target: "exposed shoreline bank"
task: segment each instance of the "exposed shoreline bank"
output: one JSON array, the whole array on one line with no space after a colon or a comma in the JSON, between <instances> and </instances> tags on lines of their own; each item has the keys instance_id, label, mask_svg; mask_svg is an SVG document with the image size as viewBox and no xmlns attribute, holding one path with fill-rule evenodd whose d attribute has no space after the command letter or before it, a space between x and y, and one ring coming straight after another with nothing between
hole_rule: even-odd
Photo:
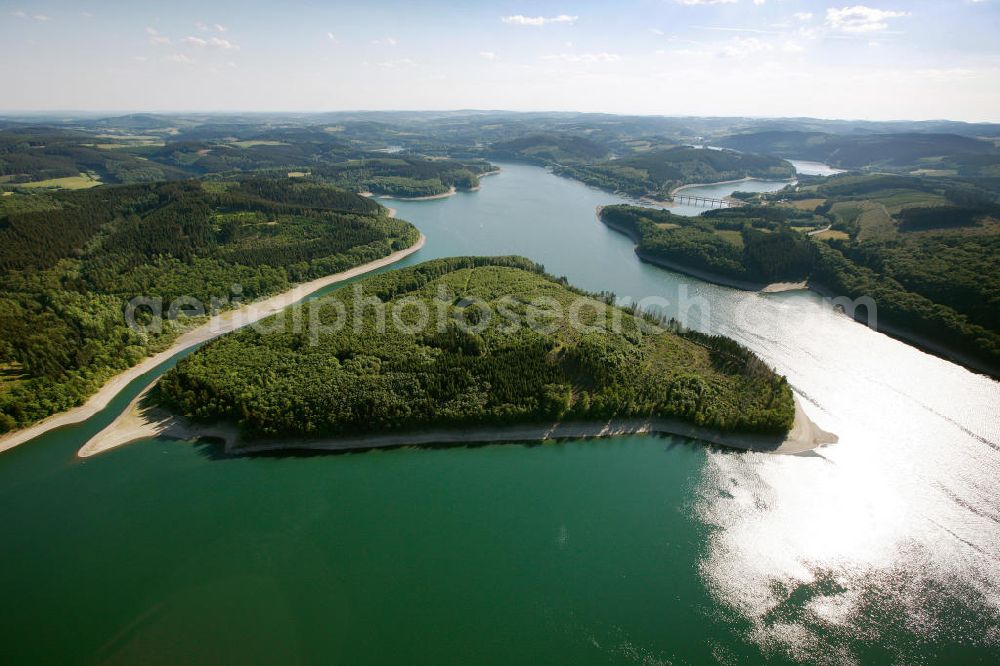
<instances>
[{"instance_id":1,"label":"exposed shoreline bank","mask_svg":"<svg viewBox=\"0 0 1000 666\"><path fill-rule=\"evenodd\" d=\"M285 292L215 315L205 323L180 335L169 348L146 358L108 380L81 405L52 415L30 426L0 436L0 453L10 449L57 428L83 422L106 407L116 395L131 382L184 350L277 313L318 290L395 263L419 250L426 243L426 236L418 231L419 237L413 245L371 262L334 274L300 284Z\"/></svg>"},{"instance_id":2,"label":"exposed shoreline bank","mask_svg":"<svg viewBox=\"0 0 1000 666\"><path fill-rule=\"evenodd\" d=\"M417 197L406 197L390 195L374 195L375 198L382 200L416 201L421 201L441 199L453 196L458 192L457 187L451 186L448 191L440 194Z\"/></svg>"},{"instance_id":3,"label":"exposed shoreline bank","mask_svg":"<svg viewBox=\"0 0 1000 666\"><path fill-rule=\"evenodd\" d=\"M496 169L481 174L477 174L477 178L481 181L481 179L485 177L499 174L502 170L502 168L498 167ZM481 184L467 190L467 191L472 192L479 191L481 188Z\"/></svg>"},{"instance_id":4,"label":"exposed shoreline bank","mask_svg":"<svg viewBox=\"0 0 1000 666\"><path fill-rule=\"evenodd\" d=\"M143 390L112 423L89 440L77 453L80 458L87 458L146 438L163 437L183 441L208 440L221 441L228 454L249 454L282 451L351 451L412 446L512 442L539 442L562 439L598 438L639 434L660 434L680 436L731 449L789 455L803 453L838 441L837 436L822 430L806 415L796 395L794 424L786 436L773 436L720 432L672 419L643 418L613 419L606 421L578 421L455 429L430 430L354 436L287 440L244 440L235 426L229 423L199 424L154 405L143 405L155 382Z\"/></svg>"}]
</instances>

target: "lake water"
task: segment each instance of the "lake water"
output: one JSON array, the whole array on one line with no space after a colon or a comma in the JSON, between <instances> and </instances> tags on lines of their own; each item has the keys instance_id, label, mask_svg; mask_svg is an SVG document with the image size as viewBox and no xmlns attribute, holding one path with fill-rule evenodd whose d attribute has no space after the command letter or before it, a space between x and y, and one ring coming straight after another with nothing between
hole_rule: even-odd
<instances>
[{"instance_id":1,"label":"lake water","mask_svg":"<svg viewBox=\"0 0 1000 666\"><path fill-rule=\"evenodd\" d=\"M845 170L834 168L824 163L804 160L786 160L793 165L798 173L804 175L829 176L847 172Z\"/></svg>"},{"instance_id":2,"label":"lake water","mask_svg":"<svg viewBox=\"0 0 1000 666\"><path fill-rule=\"evenodd\" d=\"M751 179L736 183L695 186L686 187L681 191L685 195L695 197L702 197L721 200L735 191L748 192L774 192L782 189L789 185L790 181L782 181ZM699 215L711 208L704 205L685 204L672 205L668 210L673 213L682 215L693 216Z\"/></svg>"},{"instance_id":3,"label":"lake water","mask_svg":"<svg viewBox=\"0 0 1000 666\"><path fill-rule=\"evenodd\" d=\"M523 253L587 290L612 289L623 298L664 297L671 312L690 311L690 323L740 339L787 376L818 425L841 435L841 443L801 458L727 452L675 437L626 437L607 440L323 455L224 459L210 446L149 439L82 462L74 458L77 447L112 419L144 383L137 382L90 422L55 432L0 455L0 578L4 608L0 631L4 663L560 663L849 662L949 663L997 660L1000 599L1000 384L890 339L831 311L813 293L753 294L717 287L638 262L629 240L598 223L594 208L620 199L529 166L505 165L503 173L484 179L481 191L433 201L392 203L428 236L427 245L406 263L459 254Z\"/></svg>"}]
</instances>

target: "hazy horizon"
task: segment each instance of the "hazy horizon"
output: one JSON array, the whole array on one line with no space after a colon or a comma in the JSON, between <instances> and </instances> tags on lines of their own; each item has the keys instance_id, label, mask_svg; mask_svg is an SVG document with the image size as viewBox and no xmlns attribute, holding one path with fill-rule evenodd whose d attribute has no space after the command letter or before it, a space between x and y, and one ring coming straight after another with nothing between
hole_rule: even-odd
<instances>
[{"instance_id":1,"label":"hazy horizon","mask_svg":"<svg viewBox=\"0 0 1000 666\"><path fill-rule=\"evenodd\" d=\"M0 108L0 117L14 118L35 116L58 119L123 117L132 115L199 116L266 115L310 116L332 114L450 114L487 115L491 114L574 115L599 115L629 117L681 119L686 118L713 119L740 119L760 121L774 120L779 121L810 120L825 122L866 123L933 123L1000 124L1000 120L969 120L945 117L920 119L907 117L876 119L857 117L811 116L793 115L734 115L700 114L640 113L596 111L583 111L571 109L549 109L527 110L496 108L379 108L305 109L233 109L229 110L207 109L167 109L145 108L91 109L52 108L48 109L10 109Z\"/></svg>"},{"instance_id":2,"label":"hazy horizon","mask_svg":"<svg viewBox=\"0 0 1000 666\"><path fill-rule=\"evenodd\" d=\"M23 2L0 1L0 35L7 47L2 60L8 81L2 113L55 112L309 113L372 110L509 110L513 112L572 112L628 115L909 120L1000 121L1000 51L994 42L1000 22L998 0L961 0L953 3L832 0L633 0L611 8L595 2L504 2L468 5L439 0L415 5L388 0L368 4L304 2L278 7L256 2L105 3Z\"/></svg>"}]
</instances>

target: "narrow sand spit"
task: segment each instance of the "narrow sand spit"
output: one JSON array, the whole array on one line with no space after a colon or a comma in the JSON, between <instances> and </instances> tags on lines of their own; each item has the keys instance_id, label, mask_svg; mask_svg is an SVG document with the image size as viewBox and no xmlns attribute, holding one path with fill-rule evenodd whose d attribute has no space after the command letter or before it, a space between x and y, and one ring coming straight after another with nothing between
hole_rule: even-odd
<instances>
[{"instance_id":1,"label":"narrow sand spit","mask_svg":"<svg viewBox=\"0 0 1000 666\"><path fill-rule=\"evenodd\" d=\"M181 351L272 315L299 301L319 289L356 277L399 261L420 249L427 240L421 232L416 243L408 248L400 250L380 259L331 275L298 285L290 290L266 299L248 304L240 308L220 313L204 324L180 335L171 347L146 359L110 379L82 405L51 416L29 427L0 436L0 453L54 429L84 421L107 406L113 398L131 382Z\"/></svg>"},{"instance_id":2,"label":"narrow sand spit","mask_svg":"<svg viewBox=\"0 0 1000 666\"><path fill-rule=\"evenodd\" d=\"M728 448L778 454L800 454L837 441L837 436L822 430L806 415L796 396L795 401L796 412L793 427L785 437L723 433L671 419L617 419L600 422L589 421L448 430L436 430L379 434L331 438L282 440L242 440L237 429L229 423L197 424L145 402L153 383L139 394L119 417L85 444L78 452L79 457L89 457L144 438L163 437L186 441L207 438L223 441L227 452L236 454L288 450L315 450L338 451L407 446L476 443L542 441L569 438L591 438L654 433L684 436Z\"/></svg>"}]
</instances>

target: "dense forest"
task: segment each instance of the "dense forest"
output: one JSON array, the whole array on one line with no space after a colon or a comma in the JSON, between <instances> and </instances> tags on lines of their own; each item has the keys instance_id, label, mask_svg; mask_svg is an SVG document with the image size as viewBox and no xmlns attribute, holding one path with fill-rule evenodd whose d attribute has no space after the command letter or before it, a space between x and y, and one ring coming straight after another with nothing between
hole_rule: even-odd
<instances>
[{"instance_id":1,"label":"dense forest","mask_svg":"<svg viewBox=\"0 0 1000 666\"><path fill-rule=\"evenodd\" d=\"M79 177L81 173L92 173L100 181L116 183L131 183L146 182L185 177L184 172L169 165L155 163L125 151L105 149L98 146L99 139L93 135L52 129L42 127L0 131L0 186L45 181L56 179Z\"/></svg>"},{"instance_id":2,"label":"dense forest","mask_svg":"<svg viewBox=\"0 0 1000 666\"><path fill-rule=\"evenodd\" d=\"M562 133L539 133L493 143L489 148L490 155L497 158L539 164L543 166L600 160L607 157L609 152L608 148L584 136Z\"/></svg>"},{"instance_id":3,"label":"dense forest","mask_svg":"<svg viewBox=\"0 0 1000 666\"><path fill-rule=\"evenodd\" d=\"M795 169L783 159L759 155L684 147L642 152L608 161L558 166L555 172L603 189L639 196L647 196L659 199L668 199L675 188L685 184L718 182L752 177L770 179L789 179L795 176Z\"/></svg>"},{"instance_id":4,"label":"dense forest","mask_svg":"<svg viewBox=\"0 0 1000 666\"><path fill-rule=\"evenodd\" d=\"M598 296L589 296L544 273L542 267L520 257L462 257L441 259L369 278L363 282L363 298L379 295L407 326L381 326L375 308L355 308L355 291L343 288L320 301L321 321L329 326L337 315L343 325L322 333L314 345L280 326L266 326L267 333L247 328L215 340L185 359L160 379L160 399L173 409L196 419L227 419L238 423L248 436L308 436L439 427L637 416L673 417L720 430L780 434L790 428L795 410L788 383L732 340L669 328L648 315L622 311ZM580 328L564 317L546 318L543 326L530 326L527 308L542 297L570 312L570 305L583 299ZM443 316L423 322L412 304L416 301Z\"/></svg>"},{"instance_id":5,"label":"dense forest","mask_svg":"<svg viewBox=\"0 0 1000 666\"><path fill-rule=\"evenodd\" d=\"M343 163L313 168L312 174L316 178L346 188L358 191L369 191L375 194L396 197L422 197L439 195L447 192L452 188L459 190L473 190L479 186L479 176L497 169L487 162L475 160L458 161L447 159L430 159L425 157L392 155L374 158L350 160Z\"/></svg>"},{"instance_id":6,"label":"dense forest","mask_svg":"<svg viewBox=\"0 0 1000 666\"><path fill-rule=\"evenodd\" d=\"M334 273L387 255L414 243L418 232L408 223L387 217L385 209L368 198L327 186L295 179L254 178L238 182L179 181L37 194L17 194L0 198L0 431L20 427L81 402L112 375L169 344L182 328L201 320L197 317L165 322L163 330L140 333L126 326L124 305L135 296L164 300L165 308L175 297L192 297L207 305L215 298L227 303L236 284L244 302L287 289L291 284Z\"/></svg>"},{"instance_id":7,"label":"dense forest","mask_svg":"<svg viewBox=\"0 0 1000 666\"><path fill-rule=\"evenodd\" d=\"M659 260L741 281L764 283L805 279L809 272L812 258L811 244L806 236L792 227L799 222L794 212L773 207L717 209L696 217L676 215L666 210L628 205L616 205L602 207L601 219L607 224L628 234L637 242L637 254L653 262Z\"/></svg>"}]
</instances>

